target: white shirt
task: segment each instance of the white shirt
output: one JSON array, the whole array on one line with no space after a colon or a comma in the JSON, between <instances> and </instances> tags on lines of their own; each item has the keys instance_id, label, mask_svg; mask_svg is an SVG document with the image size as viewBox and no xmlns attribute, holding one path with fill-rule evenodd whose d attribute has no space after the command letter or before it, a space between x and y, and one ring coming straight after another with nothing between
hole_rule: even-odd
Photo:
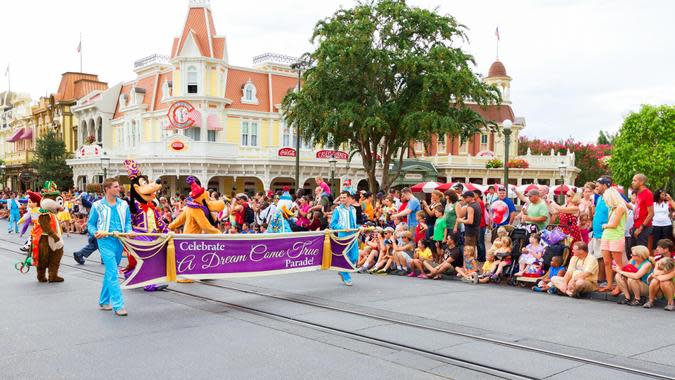
<instances>
[{"instance_id":1,"label":"white shirt","mask_svg":"<svg viewBox=\"0 0 675 380\"><path fill-rule=\"evenodd\" d=\"M654 214L652 222L653 226L658 226L660 227L673 225L669 215L669 206L668 202L657 203L655 202L653 206L654 208Z\"/></svg>"}]
</instances>

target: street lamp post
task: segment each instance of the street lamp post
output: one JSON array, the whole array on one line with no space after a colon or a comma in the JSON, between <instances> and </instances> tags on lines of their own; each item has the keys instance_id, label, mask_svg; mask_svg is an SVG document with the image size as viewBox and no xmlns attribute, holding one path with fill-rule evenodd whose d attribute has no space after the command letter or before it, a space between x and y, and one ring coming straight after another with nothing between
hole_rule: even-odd
<instances>
[{"instance_id":1,"label":"street lamp post","mask_svg":"<svg viewBox=\"0 0 675 380\"><path fill-rule=\"evenodd\" d=\"M108 170L110 166L110 158L108 157L101 157L101 166L103 173L103 178L104 182L107 177Z\"/></svg>"},{"instance_id":2,"label":"street lamp post","mask_svg":"<svg viewBox=\"0 0 675 380\"><path fill-rule=\"evenodd\" d=\"M564 193L563 195L565 184L565 180L567 167L562 160L559 166L558 165L559 172L561 179L561 183L559 201L561 205L564 203Z\"/></svg>"},{"instance_id":3,"label":"street lamp post","mask_svg":"<svg viewBox=\"0 0 675 380\"><path fill-rule=\"evenodd\" d=\"M336 194L335 189L335 174L337 161L335 158L335 153L333 153L330 158L329 160L330 176L331 190L334 195Z\"/></svg>"},{"instance_id":4,"label":"street lamp post","mask_svg":"<svg viewBox=\"0 0 675 380\"><path fill-rule=\"evenodd\" d=\"M504 136L505 140L504 141L505 145L504 158L504 186L508 199L509 195L509 191L508 184L509 184L508 169L509 151L511 130L512 124L512 120L507 119L502 122Z\"/></svg>"},{"instance_id":5,"label":"street lamp post","mask_svg":"<svg viewBox=\"0 0 675 380\"><path fill-rule=\"evenodd\" d=\"M296 120L296 136L295 147L296 151L295 160L295 179L296 189L300 189L299 179L300 163L300 144L301 140L300 127ZM298 71L297 88L298 93L301 88L301 83L302 69L306 63L302 59L290 65L291 68Z\"/></svg>"}]
</instances>

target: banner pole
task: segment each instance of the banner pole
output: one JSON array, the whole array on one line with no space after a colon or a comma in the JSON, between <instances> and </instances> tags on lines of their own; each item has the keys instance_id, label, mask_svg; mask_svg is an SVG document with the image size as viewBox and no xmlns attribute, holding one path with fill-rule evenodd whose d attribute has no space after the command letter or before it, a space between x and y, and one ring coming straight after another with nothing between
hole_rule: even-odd
<instances>
[{"instance_id":1,"label":"banner pole","mask_svg":"<svg viewBox=\"0 0 675 380\"><path fill-rule=\"evenodd\" d=\"M175 246L174 244L173 233L168 236L167 246L166 267L166 278L167 282L175 282L177 277L176 268Z\"/></svg>"},{"instance_id":2,"label":"banner pole","mask_svg":"<svg viewBox=\"0 0 675 380\"><path fill-rule=\"evenodd\" d=\"M321 268L322 270L326 270L330 269L332 262L332 252L331 248L330 237L331 231L326 229L324 235L323 252Z\"/></svg>"}]
</instances>

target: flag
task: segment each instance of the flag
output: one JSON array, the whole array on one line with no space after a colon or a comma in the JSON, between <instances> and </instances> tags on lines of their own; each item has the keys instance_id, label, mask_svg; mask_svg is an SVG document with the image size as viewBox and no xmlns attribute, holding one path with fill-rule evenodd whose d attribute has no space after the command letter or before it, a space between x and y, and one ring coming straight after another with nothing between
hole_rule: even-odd
<instances>
[{"instance_id":1,"label":"flag","mask_svg":"<svg viewBox=\"0 0 675 380\"><path fill-rule=\"evenodd\" d=\"M77 47L77 53L80 53L81 51L81 41L80 41Z\"/></svg>"},{"instance_id":2,"label":"flag","mask_svg":"<svg viewBox=\"0 0 675 380\"><path fill-rule=\"evenodd\" d=\"M9 64L8 64L5 71L4 76L7 77L9 73Z\"/></svg>"},{"instance_id":3,"label":"flag","mask_svg":"<svg viewBox=\"0 0 675 380\"><path fill-rule=\"evenodd\" d=\"M495 31L495 35L496 35L498 42L500 39L500 38L498 26L497 26Z\"/></svg>"}]
</instances>

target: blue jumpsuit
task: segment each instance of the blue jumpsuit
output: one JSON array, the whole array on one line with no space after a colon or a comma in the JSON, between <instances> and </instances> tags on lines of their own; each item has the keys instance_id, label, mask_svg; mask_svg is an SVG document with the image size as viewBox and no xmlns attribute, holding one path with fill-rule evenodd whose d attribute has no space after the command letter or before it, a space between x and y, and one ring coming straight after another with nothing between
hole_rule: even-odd
<instances>
[{"instance_id":1,"label":"blue jumpsuit","mask_svg":"<svg viewBox=\"0 0 675 380\"><path fill-rule=\"evenodd\" d=\"M351 206L345 207L344 205L340 205L333 211L330 228L335 230L344 229L354 229L358 228L356 221L356 210ZM359 255L357 242L354 242L346 253L347 258L354 264L357 260ZM345 282L351 281L351 276L349 272L339 272L339 274ZM338 232L338 237L345 237L353 235L356 232Z\"/></svg>"},{"instance_id":2,"label":"blue jumpsuit","mask_svg":"<svg viewBox=\"0 0 675 380\"><path fill-rule=\"evenodd\" d=\"M18 201L14 198L8 200L9 216L8 233L14 232L17 233L19 232L18 226L18 222L20 218L20 214Z\"/></svg>"},{"instance_id":3,"label":"blue jumpsuit","mask_svg":"<svg viewBox=\"0 0 675 380\"><path fill-rule=\"evenodd\" d=\"M120 241L111 235L103 238L98 239L98 247L102 261L105 266L105 271L102 288L99 300L99 306L111 304L115 312L124 308L124 302L118 279L118 266L121 260L123 251L123 247ZM132 232L130 212L128 207L125 202L118 198L115 205L111 205L104 199L99 201L104 207L108 207L109 226L107 232L121 232L128 233ZM99 229L98 225L100 216L97 207L92 207L89 218L88 225L88 231L90 235L94 235ZM124 225L120 218L118 208L122 207L122 201L126 209Z\"/></svg>"}]
</instances>

